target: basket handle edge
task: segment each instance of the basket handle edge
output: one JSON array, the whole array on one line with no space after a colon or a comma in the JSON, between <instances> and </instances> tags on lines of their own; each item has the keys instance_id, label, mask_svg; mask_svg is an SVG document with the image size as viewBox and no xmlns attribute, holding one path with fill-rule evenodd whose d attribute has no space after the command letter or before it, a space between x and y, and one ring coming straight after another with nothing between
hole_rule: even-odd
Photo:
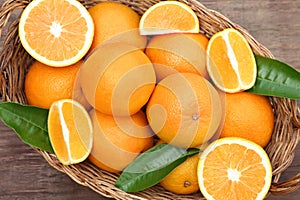
<instances>
[{"instance_id":1,"label":"basket handle edge","mask_svg":"<svg viewBox=\"0 0 300 200\"><path fill-rule=\"evenodd\" d=\"M277 183L272 183L271 187L270 188L270 193L275 196L281 195L293 192L300 188L300 172L293 177L283 182Z\"/></svg>"}]
</instances>

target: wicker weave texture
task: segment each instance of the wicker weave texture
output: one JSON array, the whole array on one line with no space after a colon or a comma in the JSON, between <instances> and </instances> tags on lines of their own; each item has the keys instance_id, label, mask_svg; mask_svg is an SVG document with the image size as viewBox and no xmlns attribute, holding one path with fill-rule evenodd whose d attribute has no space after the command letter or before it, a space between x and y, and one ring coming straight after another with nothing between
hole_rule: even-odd
<instances>
[{"instance_id":1,"label":"wicker weave texture","mask_svg":"<svg viewBox=\"0 0 300 200\"><path fill-rule=\"evenodd\" d=\"M10 101L26 103L24 91L24 79L28 69L34 60L23 48L18 37L18 29L19 15L22 11L31 1L27 0L8 0L0 7L0 36L6 35L3 44L1 44L0 61L0 94L3 101ZM282 195L297 190L300 186L300 173L285 182L278 183L281 175L289 166L294 158L295 150L300 138L300 109L296 101L288 99L269 97L270 101L273 107L275 114L275 128L271 140L266 148L266 150L271 160L273 171L273 181L269 192L275 195ZM157 185L142 192L131 194L126 193L113 186L119 174L113 174L99 169L87 161L80 164L67 166L60 164L54 155L34 149L42 155L48 163L56 169L68 175L75 181L80 184L88 187L100 194L107 197L118 199L199 199L203 198L199 192L193 195L176 195L170 192L165 191L162 187ZM201 31L209 38L215 33L225 28L233 27L238 30L245 36L255 54L257 54L269 57L273 57L272 53L249 34L246 29L234 23L221 14L202 5L199 1L193 0L180 0L188 5L194 10L198 17L200 22ZM158 0L117 0L130 7L141 15L152 5L160 1ZM105 0L79 0L87 8ZM18 16L10 23L8 23L10 18L16 15Z\"/></svg>"}]
</instances>

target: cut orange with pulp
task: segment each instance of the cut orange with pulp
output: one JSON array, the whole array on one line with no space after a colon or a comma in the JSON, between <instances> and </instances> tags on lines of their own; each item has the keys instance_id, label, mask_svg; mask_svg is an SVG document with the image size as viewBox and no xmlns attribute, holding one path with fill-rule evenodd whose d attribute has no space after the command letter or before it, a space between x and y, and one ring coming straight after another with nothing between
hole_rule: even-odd
<instances>
[{"instance_id":1,"label":"cut orange with pulp","mask_svg":"<svg viewBox=\"0 0 300 200\"><path fill-rule=\"evenodd\" d=\"M94 25L91 17L87 10L82 4L75 0L35 0L28 4L21 15L19 26L19 35L22 45L31 56L42 63L51 66L58 66L56 67L67 66L73 64L80 60L87 52L92 44L94 32Z\"/></svg>"},{"instance_id":2,"label":"cut orange with pulp","mask_svg":"<svg viewBox=\"0 0 300 200\"><path fill-rule=\"evenodd\" d=\"M139 26L141 35L152 35L172 33L180 32L181 33L198 33L200 29L199 28L199 21L194 11L186 4L176 1L162 1L155 4L148 9L146 11L142 16L140 22Z\"/></svg>"},{"instance_id":3,"label":"cut orange with pulp","mask_svg":"<svg viewBox=\"0 0 300 200\"><path fill-rule=\"evenodd\" d=\"M235 137L229 137L216 140L207 147L201 155L198 165L198 179L200 190L206 199L231 200L241 199L245 200L256 199L256 200L263 199L267 194L271 184L272 176L272 167L268 156L262 147L251 141Z\"/></svg>"},{"instance_id":4,"label":"cut orange with pulp","mask_svg":"<svg viewBox=\"0 0 300 200\"><path fill-rule=\"evenodd\" d=\"M208 44L207 53L207 70L212 80L216 86L220 89L225 92L233 93L249 89L254 85L256 78L257 74L257 70L255 58L250 46L244 36L238 31L232 28L228 28L213 35Z\"/></svg>"},{"instance_id":5,"label":"cut orange with pulp","mask_svg":"<svg viewBox=\"0 0 300 200\"><path fill-rule=\"evenodd\" d=\"M83 161L87 158L91 151L92 147L92 131L93 133L92 123L90 117L84 107L79 103L73 100L69 99L64 99L56 101L52 104L49 110L48 119L48 132L51 144L58 159L63 165L75 164Z\"/></svg>"}]
</instances>

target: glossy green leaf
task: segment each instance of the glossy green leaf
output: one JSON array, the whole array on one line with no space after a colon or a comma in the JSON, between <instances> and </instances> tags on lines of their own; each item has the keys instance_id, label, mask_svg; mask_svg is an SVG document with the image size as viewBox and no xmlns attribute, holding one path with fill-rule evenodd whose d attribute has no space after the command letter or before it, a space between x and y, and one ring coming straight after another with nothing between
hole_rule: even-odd
<instances>
[{"instance_id":1,"label":"glossy green leaf","mask_svg":"<svg viewBox=\"0 0 300 200\"><path fill-rule=\"evenodd\" d=\"M145 189L157 184L175 168L183 162L185 161L188 156L194 155L200 152L200 149L192 148L187 150L182 148L180 148L165 144L161 144L153 147L139 156L129 165L125 169L116 182L115 186L126 192L137 192Z\"/></svg>"},{"instance_id":2,"label":"glossy green leaf","mask_svg":"<svg viewBox=\"0 0 300 200\"><path fill-rule=\"evenodd\" d=\"M49 139L47 126L48 110L36 107L24 105L16 103L10 102L0 102L0 119L8 126L13 129L22 140L25 143L29 145L48 152L53 153L53 150Z\"/></svg>"},{"instance_id":3,"label":"glossy green leaf","mask_svg":"<svg viewBox=\"0 0 300 200\"><path fill-rule=\"evenodd\" d=\"M247 91L257 94L269 96L283 97L300 100L300 72L283 62L273 59L256 55L255 56L258 72L256 81L254 87Z\"/></svg>"}]
</instances>

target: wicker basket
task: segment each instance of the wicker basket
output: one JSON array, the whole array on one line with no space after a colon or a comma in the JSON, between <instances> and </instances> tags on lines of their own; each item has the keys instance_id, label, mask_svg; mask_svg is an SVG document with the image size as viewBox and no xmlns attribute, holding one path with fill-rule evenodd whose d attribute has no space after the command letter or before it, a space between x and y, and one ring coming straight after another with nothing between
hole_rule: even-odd
<instances>
[{"instance_id":1,"label":"wicker basket","mask_svg":"<svg viewBox=\"0 0 300 200\"><path fill-rule=\"evenodd\" d=\"M292 192L300 187L300 173L285 182L278 183L280 177L283 171L287 169L294 157L294 151L299 141L300 133L300 109L296 101L282 98L269 98L275 112L275 128L271 140L266 148L266 150L271 160L273 171L273 181L269 192L275 195L280 195ZM31 0L6 0L0 9L0 37L3 32L7 32L2 47L0 54L0 66L1 70L0 77L0 85L2 101L13 101L22 103L26 103L26 99L24 93L24 78L28 68L34 60L26 53L21 44L18 37L18 17L9 24L7 23L12 15L19 15L22 10ZM158 185L141 192L130 194L124 192L113 186L119 174L113 174L99 169L88 161L76 165L64 166L60 164L54 155L34 149L46 159L48 163L56 169L69 175L75 181L80 184L88 187L100 194L107 197L118 199L199 199L203 198L199 192L193 195L178 195L165 191L162 187ZM215 33L225 28L232 27L238 30L245 36L255 53L269 57L273 57L272 53L253 38L247 31L218 12L208 9L196 0L180 0L190 6L196 13L200 20L201 31L209 37ZM160 0L118 0L122 3L132 8L141 15L147 8ZM90 7L102 0L79 0L84 6Z\"/></svg>"}]
</instances>

